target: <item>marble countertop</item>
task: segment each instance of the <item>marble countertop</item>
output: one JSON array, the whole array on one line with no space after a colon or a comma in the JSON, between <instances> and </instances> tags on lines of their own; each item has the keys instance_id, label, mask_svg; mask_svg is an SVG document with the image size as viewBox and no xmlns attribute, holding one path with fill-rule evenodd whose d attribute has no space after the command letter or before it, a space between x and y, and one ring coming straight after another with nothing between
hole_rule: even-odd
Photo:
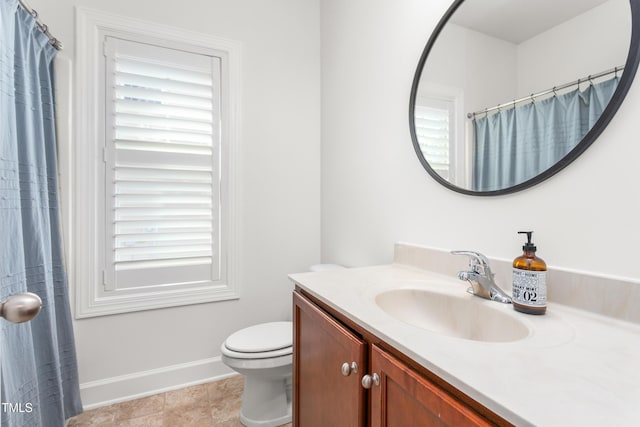
<instances>
[{"instance_id":1,"label":"marble countertop","mask_svg":"<svg viewBox=\"0 0 640 427\"><path fill-rule=\"evenodd\" d=\"M289 277L303 289L365 329L387 342L483 405L518 426L623 426L640 425L640 325L599 315L558 304L549 303L546 316L534 316L515 312L512 306L482 299L466 293L466 284L452 277L400 264L294 274ZM499 310L524 322L531 332L526 338L510 342L485 342L462 339L436 333L398 320L384 312L375 303L376 295L393 289L424 289L476 300L478 304L490 304L492 309Z\"/></svg>"}]
</instances>

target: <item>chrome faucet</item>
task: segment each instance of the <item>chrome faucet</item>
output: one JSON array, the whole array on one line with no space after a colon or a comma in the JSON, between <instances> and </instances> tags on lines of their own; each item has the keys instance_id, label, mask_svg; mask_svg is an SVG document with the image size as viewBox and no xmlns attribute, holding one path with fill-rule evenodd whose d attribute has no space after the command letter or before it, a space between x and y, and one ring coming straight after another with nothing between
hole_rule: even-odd
<instances>
[{"instance_id":1,"label":"chrome faucet","mask_svg":"<svg viewBox=\"0 0 640 427\"><path fill-rule=\"evenodd\" d=\"M495 282L493 273L490 268L488 259L480 253L471 251L451 251L450 253L456 255L465 255L469 257L469 265L470 271L462 271L458 272L458 279L467 281L472 285L466 290L471 294L495 301L508 304L512 302L511 297L504 292Z\"/></svg>"}]
</instances>

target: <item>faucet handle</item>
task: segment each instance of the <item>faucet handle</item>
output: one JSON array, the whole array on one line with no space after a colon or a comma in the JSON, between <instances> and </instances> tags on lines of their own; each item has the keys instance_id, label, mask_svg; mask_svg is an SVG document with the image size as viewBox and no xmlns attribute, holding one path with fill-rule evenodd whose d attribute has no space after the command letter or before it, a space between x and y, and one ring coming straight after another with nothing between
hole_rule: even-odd
<instances>
[{"instance_id":1,"label":"faucet handle","mask_svg":"<svg viewBox=\"0 0 640 427\"><path fill-rule=\"evenodd\" d=\"M482 254L478 252L473 251L461 250L454 250L449 252L454 255L465 255L469 257L469 265L473 270L484 274L487 269L489 269L489 262L487 258ZM480 267L482 271L478 271L478 267Z\"/></svg>"},{"instance_id":2,"label":"faucet handle","mask_svg":"<svg viewBox=\"0 0 640 427\"><path fill-rule=\"evenodd\" d=\"M484 267L489 265L489 261L486 256L482 255L480 252L468 251L451 251L450 253L453 255L465 255L469 257L469 265L474 265L478 264Z\"/></svg>"}]
</instances>

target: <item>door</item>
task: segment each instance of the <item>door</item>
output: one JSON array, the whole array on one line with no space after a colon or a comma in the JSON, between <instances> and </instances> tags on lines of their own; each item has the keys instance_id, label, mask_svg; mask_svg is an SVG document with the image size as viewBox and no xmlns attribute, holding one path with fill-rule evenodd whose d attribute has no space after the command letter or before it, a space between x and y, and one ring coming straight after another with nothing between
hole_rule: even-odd
<instances>
[{"instance_id":1,"label":"door","mask_svg":"<svg viewBox=\"0 0 640 427\"><path fill-rule=\"evenodd\" d=\"M476 426L489 426L493 425L477 414L461 402L421 375L414 371L405 364L373 344L371 358L371 372L377 374L376 382L371 388L371 427L414 427L449 426L453 427Z\"/></svg>"},{"instance_id":2,"label":"door","mask_svg":"<svg viewBox=\"0 0 640 427\"><path fill-rule=\"evenodd\" d=\"M365 363L366 343L323 312L298 293L294 291L294 343L293 373L294 379L293 412L293 425L299 427L309 427L346 426L353 427L364 426L366 421L365 413L366 409L365 392L360 383Z\"/></svg>"}]
</instances>

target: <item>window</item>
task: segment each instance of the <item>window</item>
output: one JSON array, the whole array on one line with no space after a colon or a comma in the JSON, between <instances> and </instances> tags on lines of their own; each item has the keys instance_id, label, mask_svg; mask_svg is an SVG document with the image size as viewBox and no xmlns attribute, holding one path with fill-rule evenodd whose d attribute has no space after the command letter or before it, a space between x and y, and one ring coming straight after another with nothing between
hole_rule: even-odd
<instances>
[{"instance_id":1,"label":"window","mask_svg":"<svg viewBox=\"0 0 640 427\"><path fill-rule=\"evenodd\" d=\"M415 123L417 139L421 150L425 158L429 164L439 175L448 180L450 176L450 170L453 165L451 161L453 157L452 151L453 147L451 133L452 135L453 129L450 124L450 118L453 113L453 102L434 99L420 99L421 102L415 106Z\"/></svg>"},{"instance_id":2,"label":"window","mask_svg":"<svg viewBox=\"0 0 640 427\"><path fill-rule=\"evenodd\" d=\"M464 116L464 92L457 88L434 84L420 85L420 91L417 96L414 111L414 119L417 141L425 159L434 170L444 179L455 185L464 186L470 178L471 161L465 154L468 150L464 148L470 143L467 124L463 121L456 118Z\"/></svg>"},{"instance_id":3,"label":"window","mask_svg":"<svg viewBox=\"0 0 640 427\"><path fill-rule=\"evenodd\" d=\"M106 207L105 226L105 289L112 291L156 285L173 286L218 281L220 277L220 220L221 214L220 191L220 131L220 58L196 54L106 36L105 43L106 75L105 118Z\"/></svg>"},{"instance_id":4,"label":"window","mask_svg":"<svg viewBox=\"0 0 640 427\"><path fill-rule=\"evenodd\" d=\"M76 218L81 233L76 240L76 317L83 317L228 299L238 297L234 279L233 178L235 145L233 128L234 72L238 69L236 44L153 24L81 9L78 14L78 32L80 40L78 66L96 79L79 81L79 92L89 95L78 99L81 143L76 143L76 166L79 185Z\"/></svg>"}]
</instances>

